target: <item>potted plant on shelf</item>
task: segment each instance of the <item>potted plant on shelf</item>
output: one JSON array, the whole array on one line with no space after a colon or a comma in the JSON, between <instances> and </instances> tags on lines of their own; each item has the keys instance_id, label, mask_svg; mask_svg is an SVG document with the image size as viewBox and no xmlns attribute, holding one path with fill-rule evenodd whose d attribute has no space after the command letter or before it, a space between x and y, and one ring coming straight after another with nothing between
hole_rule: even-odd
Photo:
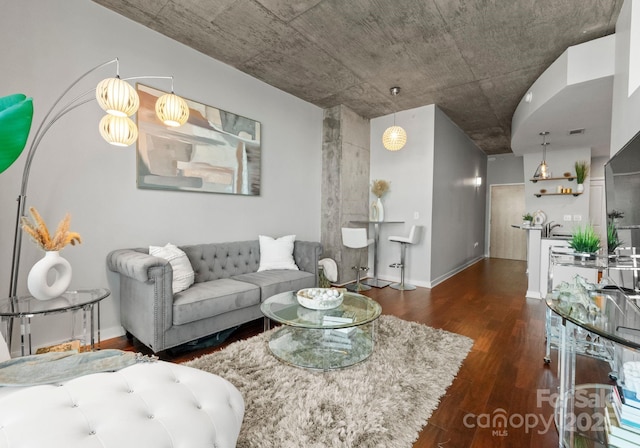
<instances>
[{"instance_id":1,"label":"potted plant on shelf","mask_svg":"<svg viewBox=\"0 0 640 448\"><path fill-rule=\"evenodd\" d=\"M533 217L531 213L527 212L522 216L524 226L530 226L532 225Z\"/></svg>"},{"instance_id":2,"label":"potted plant on shelf","mask_svg":"<svg viewBox=\"0 0 640 448\"><path fill-rule=\"evenodd\" d=\"M576 253L576 255L583 259L588 258L593 258L600 248L600 238L596 233L592 225L588 224L583 227L578 226L574 228L569 245Z\"/></svg>"},{"instance_id":3,"label":"potted plant on shelf","mask_svg":"<svg viewBox=\"0 0 640 448\"><path fill-rule=\"evenodd\" d=\"M584 182L586 178L589 174L590 166L589 162L585 161L576 161L575 164L576 177L577 187L577 191L581 194L584 190Z\"/></svg>"},{"instance_id":4,"label":"potted plant on shelf","mask_svg":"<svg viewBox=\"0 0 640 448\"><path fill-rule=\"evenodd\" d=\"M620 246L623 243L619 239L615 222L611 221L607 227L607 245L609 254L613 254L616 248Z\"/></svg>"},{"instance_id":5,"label":"potted plant on shelf","mask_svg":"<svg viewBox=\"0 0 640 448\"><path fill-rule=\"evenodd\" d=\"M608 219L615 224L619 221L618 220L623 218L624 216L624 212L613 209L612 211L607 214Z\"/></svg>"}]
</instances>

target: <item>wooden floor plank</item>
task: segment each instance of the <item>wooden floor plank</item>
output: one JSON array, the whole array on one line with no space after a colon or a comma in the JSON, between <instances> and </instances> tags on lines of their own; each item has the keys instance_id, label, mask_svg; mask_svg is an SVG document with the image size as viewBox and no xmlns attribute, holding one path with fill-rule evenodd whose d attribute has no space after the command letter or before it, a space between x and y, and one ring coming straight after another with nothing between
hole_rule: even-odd
<instances>
[{"instance_id":1,"label":"wooden floor plank","mask_svg":"<svg viewBox=\"0 0 640 448\"><path fill-rule=\"evenodd\" d=\"M545 302L525 298L527 283L525 262L497 259L486 259L475 264L431 289L423 288L402 292L389 288L373 289L364 293L381 304L383 313L465 335L474 339L475 343L453 383L442 398L440 404L414 444L414 448L439 447L538 447L557 446L557 434L554 426L545 431L542 421L551 417L552 409L547 403L539 403L538 394L555 393L558 384L556 352L552 353L550 365L544 364L545 344ZM160 354L161 359L176 362L183 362L222 348L234 341L250 337L262 332L262 320L241 326L222 346L177 355L165 352ZM577 381L607 383L609 368L606 363L579 356L576 373ZM483 418L495 416L503 408L517 426L519 416L533 420L535 415L539 424L530 429L523 426L506 428L482 427L478 423ZM123 337L101 342L101 347L150 352L145 347Z\"/></svg>"}]
</instances>

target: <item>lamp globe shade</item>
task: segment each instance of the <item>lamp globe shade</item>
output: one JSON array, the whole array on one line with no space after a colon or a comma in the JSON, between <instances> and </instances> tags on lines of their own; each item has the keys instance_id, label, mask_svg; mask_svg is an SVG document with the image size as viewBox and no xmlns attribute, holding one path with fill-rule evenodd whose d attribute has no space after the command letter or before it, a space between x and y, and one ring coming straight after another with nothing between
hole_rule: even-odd
<instances>
[{"instance_id":1,"label":"lamp globe shade","mask_svg":"<svg viewBox=\"0 0 640 448\"><path fill-rule=\"evenodd\" d=\"M111 115L123 117L127 117L132 115L138 110L140 102L138 94L130 84L118 78L107 78L100 82L96 88L96 99L101 108Z\"/></svg>"},{"instance_id":2,"label":"lamp globe shade","mask_svg":"<svg viewBox=\"0 0 640 448\"><path fill-rule=\"evenodd\" d=\"M107 114L101 119L99 126L99 130L102 137L109 143L115 146L129 146L137 140L138 136L138 130L136 125L129 117L120 117Z\"/></svg>"},{"instance_id":3,"label":"lamp globe shade","mask_svg":"<svg viewBox=\"0 0 640 448\"><path fill-rule=\"evenodd\" d=\"M155 108L157 116L165 125L173 127L181 126L186 123L189 117L189 107L184 99L172 93L170 94L166 94L160 97L156 102Z\"/></svg>"},{"instance_id":4,"label":"lamp globe shade","mask_svg":"<svg viewBox=\"0 0 640 448\"><path fill-rule=\"evenodd\" d=\"M386 149L392 151L396 151L402 149L405 145L407 140L407 136L406 132L402 127L394 125L388 128L383 134L382 139L383 144Z\"/></svg>"}]
</instances>

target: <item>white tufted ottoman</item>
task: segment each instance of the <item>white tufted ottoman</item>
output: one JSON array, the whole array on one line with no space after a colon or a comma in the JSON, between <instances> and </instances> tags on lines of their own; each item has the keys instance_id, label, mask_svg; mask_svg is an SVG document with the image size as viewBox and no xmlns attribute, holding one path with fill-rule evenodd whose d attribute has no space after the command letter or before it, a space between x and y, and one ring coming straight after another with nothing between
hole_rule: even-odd
<instances>
[{"instance_id":1,"label":"white tufted ottoman","mask_svg":"<svg viewBox=\"0 0 640 448\"><path fill-rule=\"evenodd\" d=\"M91 374L58 384L17 388L0 388L0 447L19 448L73 448L128 448L235 448L244 414L244 401L239 391L228 381L218 376L188 367L159 361L152 363L139 363L116 372Z\"/></svg>"}]
</instances>

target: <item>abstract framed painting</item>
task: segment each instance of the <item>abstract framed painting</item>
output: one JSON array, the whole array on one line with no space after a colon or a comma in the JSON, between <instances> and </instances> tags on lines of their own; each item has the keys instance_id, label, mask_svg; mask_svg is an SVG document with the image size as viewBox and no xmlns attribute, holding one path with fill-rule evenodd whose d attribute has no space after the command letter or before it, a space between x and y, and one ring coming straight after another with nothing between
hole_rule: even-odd
<instances>
[{"instance_id":1,"label":"abstract framed painting","mask_svg":"<svg viewBox=\"0 0 640 448\"><path fill-rule=\"evenodd\" d=\"M137 148L137 188L249 195L260 195L261 175L261 125L257 121L186 99L189 109L189 119L184 125L176 128L164 125L155 115L155 102L165 92L137 83L137 89L140 99L140 107L137 114L139 133Z\"/></svg>"}]
</instances>

